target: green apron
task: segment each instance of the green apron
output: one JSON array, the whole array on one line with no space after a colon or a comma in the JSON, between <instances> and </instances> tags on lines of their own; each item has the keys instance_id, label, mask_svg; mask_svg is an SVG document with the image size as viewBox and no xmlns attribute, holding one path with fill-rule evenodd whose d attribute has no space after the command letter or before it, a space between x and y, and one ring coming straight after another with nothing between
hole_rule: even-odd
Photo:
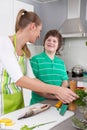
<instances>
[{"instance_id":1,"label":"green apron","mask_svg":"<svg viewBox=\"0 0 87 130\"><path fill-rule=\"evenodd\" d=\"M16 110L24 107L24 101L23 97L22 88L18 86L17 87L15 83L14 83L9 75L5 69L3 70L2 79L2 114L5 114ZM17 56L15 49L16 47L16 33L14 36L14 46L15 44L14 51L15 55L19 64L24 75L26 74L26 66L25 64L26 60L25 55L23 56Z\"/></svg>"}]
</instances>

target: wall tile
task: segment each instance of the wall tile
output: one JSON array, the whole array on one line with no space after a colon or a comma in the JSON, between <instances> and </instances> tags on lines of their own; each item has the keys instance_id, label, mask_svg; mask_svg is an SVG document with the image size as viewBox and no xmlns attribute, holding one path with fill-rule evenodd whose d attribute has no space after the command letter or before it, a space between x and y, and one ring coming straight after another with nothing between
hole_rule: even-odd
<instances>
[{"instance_id":1,"label":"wall tile","mask_svg":"<svg viewBox=\"0 0 87 130\"><path fill-rule=\"evenodd\" d=\"M75 38L77 39L73 38L71 39L66 39L64 45L64 47L61 58L65 61L66 66L68 70L72 68L72 67L76 65L80 65L84 67L85 68L87 68L87 47L85 43L87 40L86 38L82 39L84 38Z\"/></svg>"}]
</instances>

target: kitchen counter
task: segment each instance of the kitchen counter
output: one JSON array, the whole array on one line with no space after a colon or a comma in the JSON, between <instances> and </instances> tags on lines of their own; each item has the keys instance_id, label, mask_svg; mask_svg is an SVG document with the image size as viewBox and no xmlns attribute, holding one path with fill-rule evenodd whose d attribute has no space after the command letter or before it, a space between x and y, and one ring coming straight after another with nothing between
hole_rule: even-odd
<instances>
[{"instance_id":1,"label":"kitchen counter","mask_svg":"<svg viewBox=\"0 0 87 130\"><path fill-rule=\"evenodd\" d=\"M1 118L4 117L10 118L14 121L16 122L15 126L14 126L11 128L9 129L13 130L17 129L15 130L20 130L20 126L22 127L23 125L28 124L30 123L31 125L31 127L35 120L35 124L36 122L37 124L41 122L38 121L44 122L42 121L46 122L50 122L52 120L57 120L57 121L54 126L50 127L51 129L49 130L65 130L63 129L72 130L76 130L72 125L71 120L72 115L75 115L71 113L73 112L69 113L71 116L71 118L69 115L67 118L68 113L67 115L66 112L64 117L62 117L57 113L55 108L54 107L47 112L47 111L42 113L40 117L40 114L37 114L37 116L29 118L28 118L21 120L17 120L19 115L26 111L27 109L27 107L24 108L16 111L15 112L9 113L3 116L1 116ZM47 100L41 103L45 103L52 104L54 106L57 102L58 101L49 100ZM41 130L48 130L49 126L51 125L53 124L49 124L49 125L48 127L47 124L44 128L42 127L41 126ZM82 114L77 111L75 111L75 113L78 117L82 117ZM60 119L60 122L57 126L57 124L59 121ZM63 121L64 122L61 122L61 118ZM40 130L40 128L38 129Z\"/></svg>"}]
</instances>

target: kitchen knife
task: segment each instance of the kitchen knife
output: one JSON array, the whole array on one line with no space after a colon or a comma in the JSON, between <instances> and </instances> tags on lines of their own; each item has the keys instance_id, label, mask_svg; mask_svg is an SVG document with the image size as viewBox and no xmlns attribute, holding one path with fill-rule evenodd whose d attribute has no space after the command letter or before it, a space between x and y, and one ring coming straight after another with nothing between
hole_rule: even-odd
<instances>
[{"instance_id":1,"label":"kitchen knife","mask_svg":"<svg viewBox=\"0 0 87 130\"><path fill-rule=\"evenodd\" d=\"M59 114L63 116L67 110L68 106L68 104L64 104L59 100L56 104L55 106L59 111ZM59 109L59 108L60 108L61 109Z\"/></svg>"}]
</instances>

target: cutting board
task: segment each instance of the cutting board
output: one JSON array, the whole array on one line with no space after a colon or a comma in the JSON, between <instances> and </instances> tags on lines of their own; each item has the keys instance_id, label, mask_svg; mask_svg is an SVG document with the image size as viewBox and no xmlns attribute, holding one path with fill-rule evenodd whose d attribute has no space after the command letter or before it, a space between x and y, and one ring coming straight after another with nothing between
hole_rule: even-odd
<instances>
[{"instance_id":1,"label":"cutting board","mask_svg":"<svg viewBox=\"0 0 87 130\"><path fill-rule=\"evenodd\" d=\"M60 115L58 110L54 107L53 106L48 109L49 110L43 111L44 112L38 114L31 117L25 118L26 119L17 120L20 114L24 113L29 107L24 108L16 111L14 112L12 112L8 114L1 116L0 118L3 118L4 117L12 119L15 123L15 125L13 126L7 127L8 129L15 130L21 130L19 129L25 125L27 125L31 127L31 126L36 125L42 123L50 122L51 121L56 121L50 124L46 124L46 125L35 128L34 130L49 130L55 126L59 124L65 120L69 118L74 115L74 112L70 111L67 110L64 116L62 116ZM38 105L37 103L36 105Z\"/></svg>"}]
</instances>

